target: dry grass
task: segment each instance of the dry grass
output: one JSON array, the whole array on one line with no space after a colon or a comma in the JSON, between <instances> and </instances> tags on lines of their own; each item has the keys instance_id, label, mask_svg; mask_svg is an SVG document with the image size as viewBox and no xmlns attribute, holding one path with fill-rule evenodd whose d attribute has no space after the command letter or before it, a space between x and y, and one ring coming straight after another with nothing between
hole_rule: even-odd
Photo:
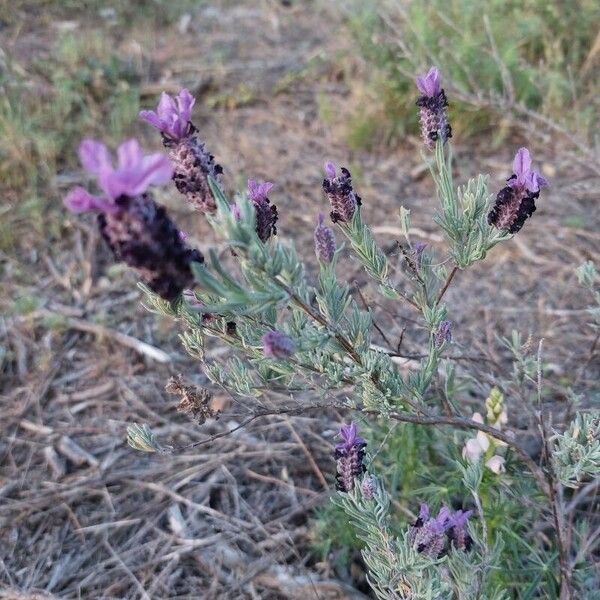
<instances>
[{"instance_id":1,"label":"dry grass","mask_svg":"<svg viewBox=\"0 0 600 600\"><path fill-rule=\"evenodd\" d=\"M127 423L148 423L164 442L180 447L233 427L241 418L238 407L216 392L214 400L225 408L221 419L199 427L176 410L177 399L163 391L169 376L182 372L198 386L206 383L198 365L184 355L176 336L177 326L144 313L132 274L112 266L91 222L44 210L54 227L33 231L17 208L20 190L12 188L1 218L14 219L21 235L0 255L2 279L0 334L1 365L0 518L0 598L365 598L326 563L316 563L310 552L310 511L328 498L323 481L332 482L331 442L339 414L266 419L210 444L164 457L133 452L124 442ZM360 64L347 56L338 67L337 55L347 49L333 31L342 25L320 5L284 7L276 1L227 3L194 11L185 28L177 21L151 35L140 26L127 31L78 14L76 22L81 33L102 28L120 50L135 48L144 74L140 87L143 104L153 104L157 91L187 85L199 94L196 122L220 163L226 166L229 189L243 185L242 175L275 180L281 237L295 240L310 262L313 219L323 204L320 194L321 165L327 157L349 165L356 174L368 218L383 243L391 247L398 234L393 228L400 203L412 209L418 238L442 248L431 220L431 185L420 170L416 139L407 139L404 149L391 155L357 152L349 156L341 134L344 116L352 111L352 82L360 78ZM584 169L565 162L559 148L534 148L554 183L535 216L516 240L494 251L488 260L460 277L447 296L452 305L458 351L469 345L493 362L476 364L482 387L507 361L495 336L516 328L546 339L549 384L557 403L564 402L564 386L592 390L599 365L589 353L594 338L582 309L587 302L575 284L574 269L583 260L600 256L600 236L595 208L600 186ZM497 155L485 147L465 149L457 146L458 179L464 179L478 168L494 174L498 186L510 163L511 148ZM37 52L48 52L49 32L61 22L35 21L20 32L17 22L3 33L9 51L26 65L37 26ZM213 243L207 223L191 219L175 194L162 197L202 251ZM409 312L387 304L377 317L394 340L407 327L405 352L419 351L411 342ZM80 175L66 166L45 199L57 202L67 184ZM319 117L324 96L335 111L335 127ZM149 144L159 144L146 128L134 125L132 131L145 132ZM360 281L362 274L349 263L348 279ZM162 349L168 357L153 354L149 347Z\"/></svg>"}]
</instances>

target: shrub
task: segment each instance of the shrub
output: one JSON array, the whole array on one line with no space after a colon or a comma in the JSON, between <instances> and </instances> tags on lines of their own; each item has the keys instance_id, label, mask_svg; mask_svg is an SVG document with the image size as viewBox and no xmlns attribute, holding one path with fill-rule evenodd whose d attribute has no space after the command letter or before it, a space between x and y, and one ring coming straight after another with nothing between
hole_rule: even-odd
<instances>
[{"instance_id":1,"label":"shrub","mask_svg":"<svg viewBox=\"0 0 600 600\"><path fill-rule=\"evenodd\" d=\"M492 194L482 174L456 189L452 179L451 128L439 72L434 67L418 82L422 135L439 202L435 219L447 242L447 257L441 261L428 247L410 240L410 212L401 210L401 225L406 236L401 277L375 240L362 214L362 203L348 170L326 162L323 191L331 207L331 220L384 299L410 307L425 333L418 367L403 375L394 364L395 349L372 346L373 310L360 307L346 282L336 276L345 252L322 215L316 216L314 237L319 273L311 279L293 246L278 242L276 224L279 214L270 199L272 183L249 181L247 191L229 199L220 178L221 171L190 120L195 99L184 89L175 99L163 93L157 111L143 111L140 116L159 131L168 154L145 155L134 139L118 147L116 164L104 144L85 139L79 151L82 167L98 181L99 195L77 187L64 200L71 212L96 212L101 233L116 257L138 271L148 310L180 321L182 343L188 352L199 360L208 379L245 405L249 411L241 426L265 415L343 408L364 422L362 433L354 420L342 425L333 455L336 461L335 519L343 514L361 541L370 584L378 598L439 598L574 597L589 586L589 559L598 543L598 529L590 534L583 519L567 509L585 501L598 473L598 414L581 412L565 432L551 431L542 400L542 344L533 356L516 335L507 343L515 356L514 378L505 387L521 390L531 432L538 432L543 455L532 457L510 425L502 390L493 387L477 413L467 415L456 391L456 372L443 358L452 344L453 326L444 295L458 273L485 259L489 251L526 227L546 182L535 170L527 148L518 149L505 187ZM151 186L172 182L199 215L204 215L229 252L210 249L205 257L192 247L150 193ZM200 423L215 416L207 394L197 393L180 379L167 384L185 395L181 408ZM130 446L144 452L172 453L183 450L161 442L147 426L134 424L127 430ZM392 475L410 505L408 519L395 513L385 482ZM208 357L204 347L213 339L232 348L233 354ZM381 452L374 452L383 422L398 423L399 434L380 439ZM596 276L589 264L580 271L581 280L594 292ZM269 398L270 389L284 392L289 401L275 404ZM431 384L440 373L445 381L443 395ZM400 473L395 465L395 453L404 463ZM534 526L545 535L531 535Z\"/></svg>"}]
</instances>

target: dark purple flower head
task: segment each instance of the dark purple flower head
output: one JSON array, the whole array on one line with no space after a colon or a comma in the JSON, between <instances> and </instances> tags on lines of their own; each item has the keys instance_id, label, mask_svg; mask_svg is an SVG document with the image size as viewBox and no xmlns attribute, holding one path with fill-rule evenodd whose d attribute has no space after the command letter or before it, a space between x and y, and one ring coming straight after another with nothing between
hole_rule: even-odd
<instances>
[{"instance_id":1,"label":"dark purple flower head","mask_svg":"<svg viewBox=\"0 0 600 600\"><path fill-rule=\"evenodd\" d=\"M438 96L442 89L440 77L438 69L435 67L431 67L427 74L423 77L416 77L417 86L422 95L432 98Z\"/></svg>"},{"instance_id":2,"label":"dark purple flower head","mask_svg":"<svg viewBox=\"0 0 600 600\"><path fill-rule=\"evenodd\" d=\"M468 520L473 513L473 511L466 511L458 510L450 517L449 521L448 538L449 536L451 546L462 551L469 551L472 545L472 539L467 530L466 525Z\"/></svg>"},{"instance_id":3,"label":"dark purple flower head","mask_svg":"<svg viewBox=\"0 0 600 600\"><path fill-rule=\"evenodd\" d=\"M337 462L337 467L336 486L339 491L348 492L354 488L354 482L365 470L363 463L366 445L366 441L357 435L359 430L354 422L349 425L343 425L340 430L339 436L343 440L335 446L335 458Z\"/></svg>"},{"instance_id":4,"label":"dark purple flower head","mask_svg":"<svg viewBox=\"0 0 600 600\"><path fill-rule=\"evenodd\" d=\"M68 209L76 213L95 211L107 213L116 211L115 200L122 196L135 197L145 192L152 185L161 185L167 183L171 178L173 170L167 157L161 154L144 155L138 142L132 139L121 144L117 151L117 167L113 165L113 160L106 146L99 142L87 139L80 144L79 155L82 166L89 173L95 176L104 196L100 197L91 195L83 188L77 187L68 194L64 202Z\"/></svg>"},{"instance_id":5,"label":"dark purple flower head","mask_svg":"<svg viewBox=\"0 0 600 600\"><path fill-rule=\"evenodd\" d=\"M330 215L333 222L351 222L357 207L361 205L361 199L353 190L351 176L350 172L342 166L338 177L337 170L333 163L327 162L325 165L325 172L327 176L323 182L323 188L332 208Z\"/></svg>"},{"instance_id":6,"label":"dark purple flower head","mask_svg":"<svg viewBox=\"0 0 600 600\"><path fill-rule=\"evenodd\" d=\"M416 547L417 551L433 558L440 558L447 550L448 546L452 546L459 550L467 551L471 543L471 539L466 530L466 523L473 511L458 511L453 514L448 507L443 506L436 517L431 517L429 508L427 504L421 504L419 516L409 531L408 540Z\"/></svg>"},{"instance_id":7,"label":"dark purple flower head","mask_svg":"<svg viewBox=\"0 0 600 600\"><path fill-rule=\"evenodd\" d=\"M324 218L321 212L318 217L317 224L314 233L315 252L318 259L321 263L331 263L334 257L336 249L335 235L332 229L324 225Z\"/></svg>"},{"instance_id":8,"label":"dark purple flower head","mask_svg":"<svg viewBox=\"0 0 600 600\"><path fill-rule=\"evenodd\" d=\"M198 250L188 248L183 241L179 232L168 216L164 207L157 205L147 193L135 197L121 196L115 200L116 210L99 214L98 219L101 234L113 252L116 259L124 262L137 271L141 279L147 284L149 288L166 300L174 300L186 289L190 288L194 282L191 267L192 262L202 263L204 259Z\"/></svg>"},{"instance_id":9,"label":"dark purple flower head","mask_svg":"<svg viewBox=\"0 0 600 600\"><path fill-rule=\"evenodd\" d=\"M195 99L187 89L182 89L175 98L172 97L165 92L162 93L156 111L152 111L144 110L139 113L139 117L149 123L158 130L165 136L173 140L178 141L187 136L189 132L189 127L192 109L195 103Z\"/></svg>"},{"instance_id":10,"label":"dark purple flower head","mask_svg":"<svg viewBox=\"0 0 600 600\"><path fill-rule=\"evenodd\" d=\"M441 322L435 335L435 341L434 341L436 348L440 348L443 344L448 343L452 340L452 325L449 320L445 320Z\"/></svg>"},{"instance_id":11,"label":"dark purple flower head","mask_svg":"<svg viewBox=\"0 0 600 600\"><path fill-rule=\"evenodd\" d=\"M209 184L209 178L213 179L218 186L222 187L221 179L222 167L215 163L214 156L207 151L204 144L197 137L197 130L191 121L191 113L195 100L188 90L184 89L174 98L163 92L156 111L140 111L139 116L161 132L164 146L169 149L169 155L174 169L173 180L179 192L184 195L195 210L205 213L215 213L216 205Z\"/></svg>"},{"instance_id":12,"label":"dark purple flower head","mask_svg":"<svg viewBox=\"0 0 600 600\"><path fill-rule=\"evenodd\" d=\"M264 355L269 358L282 359L290 357L295 352L295 343L289 336L279 331L271 331L262 336L263 351Z\"/></svg>"},{"instance_id":13,"label":"dark purple flower head","mask_svg":"<svg viewBox=\"0 0 600 600\"><path fill-rule=\"evenodd\" d=\"M105 145L92 140L85 140L79 147L79 156L84 169L95 176L104 196L93 196L81 187L73 189L65 199L65 205L73 212L99 212L98 221L101 234L117 259L136 269L141 279L156 293L167 300L173 300L193 284L191 262L204 262L200 251L188 249L184 242L184 237L169 218L164 208L156 204L147 191L150 185L164 184L171 179L172 168L167 157L160 154L144 155L137 141L130 140L120 145L117 152L118 159L116 168Z\"/></svg>"},{"instance_id":14,"label":"dark purple flower head","mask_svg":"<svg viewBox=\"0 0 600 600\"><path fill-rule=\"evenodd\" d=\"M512 233L516 233L521 229L525 222L536 210L535 201L539 196L541 188L548 185L547 180L538 173L531 169L532 162L529 151L525 148L520 148L516 154L513 164L513 173L507 181L507 185L498 192L494 205L488 214L488 223L502 230Z\"/></svg>"},{"instance_id":15,"label":"dark purple flower head","mask_svg":"<svg viewBox=\"0 0 600 600\"><path fill-rule=\"evenodd\" d=\"M445 142L452 136L452 131L447 118L447 111L448 103L445 92L441 86L441 81L438 69L433 66L425 76L416 78L417 87L421 94L416 103L420 110L420 121L422 137L427 149L434 150L438 138Z\"/></svg>"},{"instance_id":16,"label":"dark purple flower head","mask_svg":"<svg viewBox=\"0 0 600 600\"><path fill-rule=\"evenodd\" d=\"M255 207L256 219L256 232L259 238L262 242L266 242L271 236L277 233L276 223L278 219L278 212L276 206L270 203L267 195L274 185L270 182L259 183L253 180L248 180L248 197Z\"/></svg>"}]
</instances>

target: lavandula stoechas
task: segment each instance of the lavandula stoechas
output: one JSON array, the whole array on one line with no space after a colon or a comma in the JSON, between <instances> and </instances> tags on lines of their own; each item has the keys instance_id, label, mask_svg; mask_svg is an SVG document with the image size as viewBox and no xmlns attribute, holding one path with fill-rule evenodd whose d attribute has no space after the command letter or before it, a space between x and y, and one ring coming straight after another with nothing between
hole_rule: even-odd
<instances>
[{"instance_id":1,"label":"lavandula stoechas","mask_svg":"<svg viewBox=\"0 0 600 600\"><path fill-rule=\"evenodd\" d=\"M447 320L441 322L435 335L434 343L436 348L441 348L445 343L449 343L452 339L452 326L451 321Z\"/></svg>"},{"instance_id":2,"label":"lavandula stoechas","mask_svg":"<svg viewBox=\"0 0 600 600\"><path fill-rule=\"evenodd\" d=\"M84 140L80 146L79 154L82 165L87 172L95 176L104 196L93 196L81 187L74 188L65 199L66 206L74 213L97 212L100 231L116 258L136 269L143 281L156 293L167 300L173 300L194 283L190 262L204 262L200 251L187 248L180 233L168 216L164 207L157 205L147 191L150 185L166 184L171 179L172 168L167 157L161 154L144 155L137 141L129 140L120 145L117 151L118 159L117 168L113 166L112 158L106 146L93 140Z\"/></svg>"},{"instance_id":3,"label":"lavandula stoechas","mask_svg":"<svg viewBox=\"0 0 600 600\"><path fill-rule=\"evenodd\" d=\"M473 512L459 510L453 514L447 507L443 506L436 517L431 517L429 508L427 504L422 504L416 521L409 531L408 539L415 547L417 551L433 558L438 558L444 555L450 546L462 551L469 551L472 541L466 529L466 522Z\"/></svg>"},{"instance_id":4,"label":"lavandula stoechas","mask_svg":"<svg viewBox=\"0 0 600 600\"><path fill-rule=\"evenodd\" d=\"M330 215L333 222L350 222L361 203L360 197L353 191L351 175L347 168L341 167L339 177L337 173L336 165L328 161L325 166L326 177L323 182L323 189L331 205L332 210Z\"/></svg>"},{"instance_id":5,"label":"lavandula stoechas","mask_svg":"<svg viewBox=\"0 0 600 600\"><path fill-rule=\"evenodd\" d=\"M278 219L278 212L276 206L270 203L267 195L274 185L270 182L259 183L253 180L248 180L248 195L255 208L256 220L256 232L259 238L262 242L266 242L271 236L277 234L276 223Z\"/></svg>"},{"instance_id":6,"label":"lavandula stoechas","mask_svg":"<svg viewBox=\"0 0 600 600\"><path fill-rule=\"evenodd\" d=\"M214 156L207 151L203 142L198 140L196 128L190 120L195 98L184 88L174 99L163 91L156 111L143 110L138 115L144 120L160 131L164 145L169 151L169 156L174 167L173 180L179 192L183 194L194 209L204 213L213 213L216 209L216 204L209 186L208 180L210 176L220 187L222 170L221 166L215 163Z\"/></svg>"},{"instance_id":7,"label":"lavandula stoechas","mask_svg":"<svg viewBox=\"0 0 600 600\"><path fill-rule=\"evenodd\" d=\"M339 435L342 441L336 445L334 454L337 464L336 488L340 491L345 492L349 492L354 489L355 479L364 473L365 469L363 462L365 453L366 441L357 435L358 431L356 424L352 422L349 426L343 425L340 430Z\"/></svg>"},{"instance_id":8,"label":"lavandula stoechas","mask_svg":"<svg viewBox=\"0 0 600 600\"><path fill-rule=\"evenodd\" d=\"M536 210L535 201L539 196L540 189L548 184L545 178L531 169L531 157L527 148L520 148L517 152L513 164L513 173L507 181L508 185L499 191L494 204L487 217L488 223L498 228L513 234L518 232L523 226L525 222Z\"/></svg>"},{"instance_id":9,"label":"lavandula stoechas","mask_svg":"<svg viewBox=\"0 0 600 600\"><path fill-rule=\"evenodd\" d=\"M428 149L433 150L439 138L445 143L452 135L452 131L447 118L447 111L448 103L445 92L441 86L441 82L439 72L436 67L432 67L424 77L417 77L416 80L417 87L421 94L416 103L420 110L420 124L423 141Z\"/></svg>"},{"instance_id":10,"label":"lavandula stoechas","mask_svg":"<svg viewBox=\"0 0 600 600\"><path fill-rule=\"evenodd\" d=\"M317 224L314 233L314 240L315 252L319 262L324 264L332 262L336 251L336 245L335 236L332 229L324 224L324 218L321 212L318 217Z\"/></svg>"}]
</instances>

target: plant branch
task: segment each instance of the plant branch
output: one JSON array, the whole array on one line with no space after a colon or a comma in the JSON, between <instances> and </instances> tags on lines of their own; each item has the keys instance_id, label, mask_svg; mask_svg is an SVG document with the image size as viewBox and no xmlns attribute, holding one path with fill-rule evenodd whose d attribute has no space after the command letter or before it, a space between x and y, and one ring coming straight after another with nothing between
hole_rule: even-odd
<instances>
[{"instance_id":1,"label":"plant branch","mask_svg":"<svg viewBox=\"0 0 600 600\"><path fill-rule=\"evenodd\" d=\"M458 266L456 264L449 274L435 301L435 306L438 306L446 292L452 281L455 275L458 270Z\"/></svg>"}]
</instances>

